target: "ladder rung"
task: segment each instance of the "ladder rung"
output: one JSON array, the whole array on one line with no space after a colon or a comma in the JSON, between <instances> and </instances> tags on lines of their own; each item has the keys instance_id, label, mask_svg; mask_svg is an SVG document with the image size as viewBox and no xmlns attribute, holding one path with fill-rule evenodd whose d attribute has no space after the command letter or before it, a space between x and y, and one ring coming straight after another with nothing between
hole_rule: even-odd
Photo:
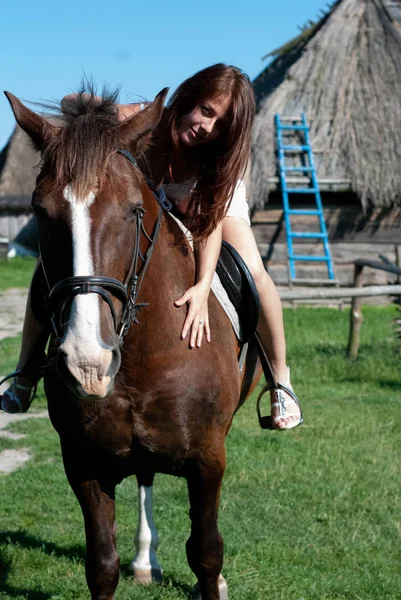
<instances>
[{"instance_id":1,"label":"ladder rung","mask_svg":"<svg viewBox=\"0 0 401 600\"><path fill-rule=\"evenodd\" d=\"M297 193L302 194L316 194L314 193L319 192L319 188L285 188L285 190L287 193L291 193L293 194Z\"/></svg>"},{"instance_id":2,"label":"ladder rung","mask_svg":"<svg viewBox=\"0 0 401 600\"><path fill-rule=\"evenodd\" d=\"M291 232L288 234L292 237L297 238L312 238L323 239L328 237L326 233L317 233L309 232L311 233L303 232Z\"/></svg>"},{"instance_id":3,"label":"ladder rung","mask_svg":"<svg viewBox=\"0 0 401 600\"><path fill-rule=\"evenodd\" d=\"M313 168L311 167L284 167L283 170L287 172L309 172L313 171Z\"/></svg>"},{"instance_id":4,"label":"ladder rung","mask_svg":"<svg viewBox=\"0 0 401 600\"><path fill-rule=\"evenodd\" d=\"M286 210L287 214L300 215L320 215L323 213L322 212L316 209L317 210L305 209L288 209L290 210Z\"/></svg>"},{"instance_id":5,"label":"ladder rung","mask_svg":"<svg viewBox=\"0 0 401 600\"><path fill-rule=\"evenodd\" d=\"M287 116L280 116L280 122L301 122L303 121L302 116L293 116L289 115Z\"/></svg>"},{"instance_id":6,"label":"ladder rung","mask_svg":"<svg viewBox=\"0 0 401 600\"><path fill-rule=\"evenodd\" d=\"M297 284L299 285L310 286L323 285L321 286L328 285L333 285L338 286L340 282L334 278L332 279L322 279L302 278L298 278L294 279L291 279L291 283Z\"/></svg>"},{"instance_id":7,"label":"ladder rung","mask_svg":"<svg viewBox=\"0 0 401 600\"><path fill-rule=\"evenodd\" d=\"M280 129L285 130L308 130L308 127L303 125L284 125L280 124L279 127Z\"/></svg>"},{"instance_id":8,"label":"ladder rung","mask_svg":"<svg viewBox=\"0 0 401 600\"><path fill-rule=\"evenodd\" d=\"M330 257L326 256L319 256L299 255L289 255L290 260L308 261L319 262L328 262L330 261Z\"/></svg>"},{"instance_id":9,"label":"ladder rung","mask_svg":"<svg viewBox=\"0 0 401 600\"><path fill-rule=\"evenodd\" d=\"M293 151L306 151L310 149L310 147L306 145L295 146L287 145L283 145L278 149Z\"/></svg>"}]
</instances>

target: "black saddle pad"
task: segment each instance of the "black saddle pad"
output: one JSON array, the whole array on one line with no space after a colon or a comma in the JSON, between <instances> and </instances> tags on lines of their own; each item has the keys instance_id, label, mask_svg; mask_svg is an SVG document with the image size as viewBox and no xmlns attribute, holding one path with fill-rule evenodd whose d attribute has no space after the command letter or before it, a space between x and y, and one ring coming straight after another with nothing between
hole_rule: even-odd
<instances>
[{"instance_id":1,"label":"black saddle pad","mask_svg":"<svg viewBox=\"0 0 401 600\"><path fill-rule=\"evenodd\" d=\"M248 342L256 330L260 312L260 302L256 286L252 276L247 266L237 251L227 242L223 241L221 250L216 270L225 289L239 316L242 333L242 343Z\"/></svg>"}]
</instances>

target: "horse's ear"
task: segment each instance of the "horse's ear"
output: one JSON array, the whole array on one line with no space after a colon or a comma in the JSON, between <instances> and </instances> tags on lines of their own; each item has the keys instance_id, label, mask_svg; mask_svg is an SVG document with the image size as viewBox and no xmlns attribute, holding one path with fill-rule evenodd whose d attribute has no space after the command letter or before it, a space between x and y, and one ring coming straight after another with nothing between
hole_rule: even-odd
<instances>
[{"instance_id":1,"label":"horse's ear","mask_svg":"<svg viewBox=\"0 0 401 600\"><path fill-rule=\"evenodd\" d=\"M4 92L10 104L16 120L18 124L29 136L38 150L42 151L52 138L56 135L59 130L59 128L51 124L42 117L25 107L18 98L9 92Z\"/></svg>"},{"instance_id":2,"label":"horse's ear","mask_svg":"<svg viewBox=\"0 0 401 600\"><path fill-rule=\"evenodd\" d=\"M163 111L165 99L170 88L165 88L158 93L153 102L150 103L142 110L126 120L119 126L120 141L122 145L128 146L133 149L135 148L139 140L140 140L152 132L157 126L161 118Z\"/></svg>"}]
</instances>

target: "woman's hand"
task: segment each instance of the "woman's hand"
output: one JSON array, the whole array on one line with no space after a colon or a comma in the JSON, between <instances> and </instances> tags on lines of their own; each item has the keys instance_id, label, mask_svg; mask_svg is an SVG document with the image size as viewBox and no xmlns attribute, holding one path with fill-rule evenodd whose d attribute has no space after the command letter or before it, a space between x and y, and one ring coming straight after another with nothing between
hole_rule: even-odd
<instances>
[{"instance_id":1,"label":"woman's hand","mask_svg":"<svg viewBox=\"0 0 401 600\"><path fill-rule=\"evenodd\" d=\"M188 311L180 337L184 340L190 330L190 340L189 344L192 349L195 345L200 348L204 331L206 336L207 342L211 341L208 312L208 299L210 286L198 281L196 285L187 290L182 297L175 301L175 304L178 308L188 302Z\"/></svg>"},{"instance_id":2,"label":"woman's hand","mask_svg":"<svg viewBox=\"0 0 401 600\"><path fill-rule=\"evenodd\" d=\"M215 270L221 246L222 238L222 222L220 222L216 228L204 242L199 242L196 246L197 282L194 286L187 290L185 294L175 302L175 306L181 306L188 302L188 312L186 317L181 335L183 340L190 330L190 347L200 347L204 332L206 336L207 342L211 341L208 312L208 299L212 280Z\"/></svg>"}]
</instances>

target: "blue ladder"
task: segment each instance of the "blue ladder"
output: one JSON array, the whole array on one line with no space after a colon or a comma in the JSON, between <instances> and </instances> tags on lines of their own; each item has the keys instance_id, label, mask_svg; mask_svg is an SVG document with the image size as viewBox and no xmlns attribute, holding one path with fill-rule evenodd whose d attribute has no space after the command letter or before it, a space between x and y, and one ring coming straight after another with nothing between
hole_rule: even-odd
<instances>
[{"instance_id":1,"label":"blue ladder","mask_svg":"<svg viewBox=\"0 0 401 600\"><path fill-rule=\"evenodd\" d=\"M281 187L282 191L289 267L290 278L291 282L297 281L295 266L295 261L309 261L326 263L328 272L328 282L336 283L330 250L320 192L315 169L313 154L309 137L309 129L304 112L300 119L291 119L292 124L283 124L279 114L275 114L275 120ZM313 256L294 253L293 240L304 238L322 240L324 253L320 256ZM320 232L294 232L291 227L291 215L316 215L319 221ZM289 194L311 194L315 196L316 209L291 209L289 199ZM303 173L310 177L311 187L303 188L291 188L287 186L286 174L293 172ZM308 166L286 166L286 153L294 153L307 154L308 158ZM282 131L302 132L304 137L304 144L298 145L291 145L283 143ZM295 121L300 121L302 125L294 125Z\"/></svg>"}]
</instances>

